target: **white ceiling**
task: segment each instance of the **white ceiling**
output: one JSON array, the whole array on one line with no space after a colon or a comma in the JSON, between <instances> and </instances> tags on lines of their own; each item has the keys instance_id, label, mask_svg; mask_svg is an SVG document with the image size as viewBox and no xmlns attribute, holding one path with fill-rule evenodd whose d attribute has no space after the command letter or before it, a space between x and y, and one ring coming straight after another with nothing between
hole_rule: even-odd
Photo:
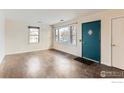
<instances>
[{"instance_id":1,"label":"white ceiling","mask_svg":"<svg viewBox=\"0 0 124 93\"><path fill-rule=\"evenodd\" d=\"M2 10L7 18L9 19L20 20L35 22L41 21L43 23L50 24L50 25L60 22L61 18L62 19L65 21L70 20L81 15L84 16L99 12L105 11L106 10L98 9L19 9L21 10L17 9L18 10L14 9L11 9L7 10Z\"/></svg>"}]
</instances>

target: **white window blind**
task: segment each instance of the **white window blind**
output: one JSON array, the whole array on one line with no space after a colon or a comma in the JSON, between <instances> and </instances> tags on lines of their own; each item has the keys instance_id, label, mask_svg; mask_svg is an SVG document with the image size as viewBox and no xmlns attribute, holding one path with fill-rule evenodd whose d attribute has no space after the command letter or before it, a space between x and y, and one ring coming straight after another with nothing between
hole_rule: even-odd
<instances>
[{"instance_id":1,"label":"white window blind","mask_svg":"<svg viewBox=\"0 0 124 93\"><path fill-rule=\"evenodd\" d=\"M29 27L29 43L39 43L39 38L40 32L40 28L38 27L29 26L28 29Z\"/></svg>"}]
</instances>

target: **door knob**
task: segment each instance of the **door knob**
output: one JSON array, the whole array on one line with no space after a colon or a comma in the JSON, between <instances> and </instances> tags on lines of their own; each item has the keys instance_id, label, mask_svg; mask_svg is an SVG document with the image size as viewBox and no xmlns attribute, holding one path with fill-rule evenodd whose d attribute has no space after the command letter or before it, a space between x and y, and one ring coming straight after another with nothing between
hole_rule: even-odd
<instances>
[{"instance_id":1,"label":"door knob","mask_svg":"<svg viewBox=\"0 0 124 93\"><path fill-rule=\"evenodd\" d=\"M112 46L117 46L114 44L112 44Z\"/></svg>"},{"instance_id":2,"label":"door knob","mask_svg":"<svg viewBox=\"0 0 124 93\"><path fill-rule=\"evenodd\" d=\"M80 42L82 42L81 38L79 41Z\"/></svg>"}]
</instances>

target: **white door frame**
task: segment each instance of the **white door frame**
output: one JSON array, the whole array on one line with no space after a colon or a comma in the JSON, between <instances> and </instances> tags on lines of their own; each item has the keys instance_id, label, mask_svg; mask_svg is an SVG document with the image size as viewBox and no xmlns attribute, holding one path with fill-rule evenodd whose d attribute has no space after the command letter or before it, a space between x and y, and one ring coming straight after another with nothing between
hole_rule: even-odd
<instances>
[{"instance_id":1,"label":"white door frame","mask_svg":"<svg viewBox=\"0 0 124 93\"><path fill-rule=\"evenodd\" d=\"M113 32L113 28L112 21L119 18L124 18L124 16L119 16L121 17L115 17L111 18L111 66L114 67L113 64L113 45L112 47L113 39L113 34L112 36Z\"/></svg>"}]
</instances>

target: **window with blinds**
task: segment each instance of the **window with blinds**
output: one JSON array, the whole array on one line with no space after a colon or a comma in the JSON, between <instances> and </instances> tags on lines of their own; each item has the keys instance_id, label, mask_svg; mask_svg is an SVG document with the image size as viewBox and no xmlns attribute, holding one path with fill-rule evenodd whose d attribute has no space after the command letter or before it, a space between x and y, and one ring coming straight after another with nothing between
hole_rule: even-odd
<instances>
[{"instance_id":1,"label":"window with blinds","mask_svg":"<svg viewBox=\"0 0 124 93\"><path fill-rule=\"evenodd\" d=\"M40 33L40 27L36 27L30 26L28 27L29 31L29 43L32 44L32 43L35 44L39 43Z\"/></svg>"}]
</instances>

